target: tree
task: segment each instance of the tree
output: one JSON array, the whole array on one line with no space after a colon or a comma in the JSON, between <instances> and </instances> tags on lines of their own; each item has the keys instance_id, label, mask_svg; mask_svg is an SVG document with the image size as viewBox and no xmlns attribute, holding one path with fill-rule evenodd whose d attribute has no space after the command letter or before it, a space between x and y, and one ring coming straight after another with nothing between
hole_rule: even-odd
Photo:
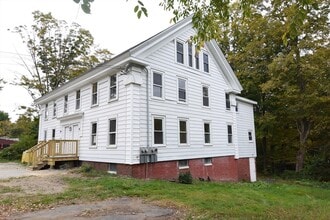
<instances>
[{"instance_id":1,"label":"tree","mask_svg":"<svg viewBox=\"0 0 330 220\"><path fill-rule=\"evenodd\" d=\"M15 28L15 32L19 33L23 41L26 45L32 61L32 67L29 66L29 62L21 58L24 65L28 71L29 75L23 75L19 84L27 89L34 99L43 95L64 84L64 83L100 63L110 59L111 54L108 50L96 48L93 38L89 31L85 30L75 23L68 25L65 21L57 20L49 13L45 14L39 11L33 12L34 24L29 28L25 26L19 26Z\"/></svg>"},{"instance_id":2,"label":"tree","mask_svg":"<svg viewBox=\"0 0 330 220\"><path fill-rule=\"evenodd\" d=\"M9 121L10 120L9 115L9 114L5 112L0 110L0 121Z\"/></svg>"},{"instance_id":3,"label":"tree","mask_svg":"<svg viewBox=\"0 0 330 220\"><path fill-rule=\"evenodd\" d=\"M325 0L313 1L313 7L306 8L306 14L303 16L299 14L299 2L285 1L276 1L266 4L262 1L257 2L251 9L251 16L245 18L239 7L234 6L228 25L222 27L223 33L230 35L222 39L222 48L227 50L228 58L246 90L243 94L258 101L257 114L257 134L259 138L258 144L262 150L262 156L266 156L266 149L270 150L273 161L283 161L288 165L293 159L297 173L303 169L305 157L308 150L318 148L315 141L315 137L326 139L318 134L325 134L329 125L330 106L329 91L330 82L329 67L329 33L328 22L329 6ZM298 15L303 25L293 28L288 35L285 22ZM269 162L263 160L264 166ZM283 36L285 36L285 44L283 44Z\"/></svg>"},{"instance_id":4,"label":"tree","mask_svg":"<svg viewBox=\"0 0 330 220\"><path fill-rule=\"evenodd\" d=\"M10 121L9 114L5 112L0 110L0 137L3 136L10 136L10 135L12 124Z\"/></svg>"},{"instance_id":5,"label":"tree","mask_svg":"<svg viewBox=\"0 0 330 220\"><path fill-rule=\"evenodd\" d=\"M197 34L192 39L197 45L202 46L203 42L208 41L212 39L221 40L222 30L219 26L230 18L230 5L232 1L228 0L212 0L208 1L202 0L159 0L159 4L164 10L173 12L173 17L171 20L176 23L177 21L190 15L193 15L193 24L197 31ZM297 35L297 31L302 24L303 26L303 20L312 9L317 9L318 5L316 0L294 0L295 9L295 13L288 14L287 19L283 21L284 32L283 37L285 44L289 35L291 37ZM258 4L262 1L256 0L238 0L236 1L244 17L249 16L254 5ZM148 15L148 11L141 0L136 0L138 4L134 7L134 11L139 19L143 13L147 17ZM95 0L74 0L76 3L81 5L82 10L86 13L91 13L91 3ZM280 0L274 0L270 2L274 7L281 8L286 5Z\"/></svg>"},{"instance_id":6,"label":"tree","mask_svg":"<svg viewBox=\"0 0 330 220\"><path fill-rule=\"evenodd\" d=\"M2 90L3 86L5 83L5 82L1 77L0 80L0 92Z\"/></svg>"}]
</instances>

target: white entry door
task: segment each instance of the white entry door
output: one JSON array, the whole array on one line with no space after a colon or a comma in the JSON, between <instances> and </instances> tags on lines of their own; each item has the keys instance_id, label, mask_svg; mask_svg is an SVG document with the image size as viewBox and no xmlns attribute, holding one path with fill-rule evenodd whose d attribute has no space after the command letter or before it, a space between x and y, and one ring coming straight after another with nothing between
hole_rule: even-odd
<instances>
[{"instance_id":1,"label":"white entry door","mask_svg":"<svg viewBox=\"0 0 330 220\"><path fill-rule=\"evenodd\" d=\"M255 182L257 178L256 175L256 171L255 158L249 158L250 175L250 180L251 182Z\"/></svg>"},{"instance_id":2,"label":"white entry door","mask_svg":"<svg viewBox=\"0 0 330 220\"><path fill-rule=\"evenodd\" d=\"M79 124L71 124L73 125L68 125L64 127L64 139L67 140L79 140Z\"/></svg>"}]
</instances>

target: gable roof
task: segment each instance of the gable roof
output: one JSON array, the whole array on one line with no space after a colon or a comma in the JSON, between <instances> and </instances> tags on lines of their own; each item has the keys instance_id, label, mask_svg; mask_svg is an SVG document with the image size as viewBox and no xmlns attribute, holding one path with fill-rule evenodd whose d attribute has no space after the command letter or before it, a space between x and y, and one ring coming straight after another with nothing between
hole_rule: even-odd
<instances>
[{"instance_id":1,"label":"gable roof","mask_svg":"<svg viewBox=\"0 0 330 220\"><path fill-rule=\"evenodd\" d=\"M181 31L187 28L192 28L192 15L158 33L142 42L126 50L113 58L109 61L102 63L73 79L56 89L35 100L36 105L46 103L66 94L71 91L79 88L89 82L94 82L103 77L111 74L120 70L124 70L127 64L132 63L138 64L144 66L149 66L144 60L139 58L150 49L169 39L171 40ZM206 42L207 47L213 55L216 63L223 73L231 89L227 92L240 93L242 89L243 89L232 69L226 59L216 42L213 40Z\"/></svg>"}]
</instances>

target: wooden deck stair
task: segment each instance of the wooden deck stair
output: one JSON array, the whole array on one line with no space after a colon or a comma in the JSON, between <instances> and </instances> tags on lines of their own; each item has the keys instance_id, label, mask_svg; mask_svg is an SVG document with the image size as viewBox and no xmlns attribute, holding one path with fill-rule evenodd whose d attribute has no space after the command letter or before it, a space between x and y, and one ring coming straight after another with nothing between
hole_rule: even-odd
<instances>
[{"instance_id":1,"label":"wooden deck stair","mask_svg":"<svg viewBox=\"0 0 330 220\"><path fill-rule=\"evenodd\" d=\"M26 163L31 166L33 170L41 169L47 165L51 166L51 167L55 165L55 162L60 161L72 161L79 160L78 153L78 140L50 140L48 141L44 141L40 142L36 145L29 149L23 152L22 159L22 163Z\"/></svg>"}]
</instances>

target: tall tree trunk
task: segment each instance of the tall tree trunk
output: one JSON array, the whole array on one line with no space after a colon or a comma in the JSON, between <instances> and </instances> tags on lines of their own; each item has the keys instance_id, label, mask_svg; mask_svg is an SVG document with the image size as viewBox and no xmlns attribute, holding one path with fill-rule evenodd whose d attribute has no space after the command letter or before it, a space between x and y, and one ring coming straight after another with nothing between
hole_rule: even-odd
<instances>
[{"instance_id":1,"label":"tall tree trunk","mask_svg":"<svg viewBox=\"0 0 330 220\"><path fill-rule=\"evenodd\" d=\"M310 132L311 125L311 121L305 117L297 121L297 129L299 133L299 149L296 156L296 172L299 172L303 170L304 164L305 155L307 147L306 145L307 145L306 141L308 136Z\"/></svg>"}]
</instances>

